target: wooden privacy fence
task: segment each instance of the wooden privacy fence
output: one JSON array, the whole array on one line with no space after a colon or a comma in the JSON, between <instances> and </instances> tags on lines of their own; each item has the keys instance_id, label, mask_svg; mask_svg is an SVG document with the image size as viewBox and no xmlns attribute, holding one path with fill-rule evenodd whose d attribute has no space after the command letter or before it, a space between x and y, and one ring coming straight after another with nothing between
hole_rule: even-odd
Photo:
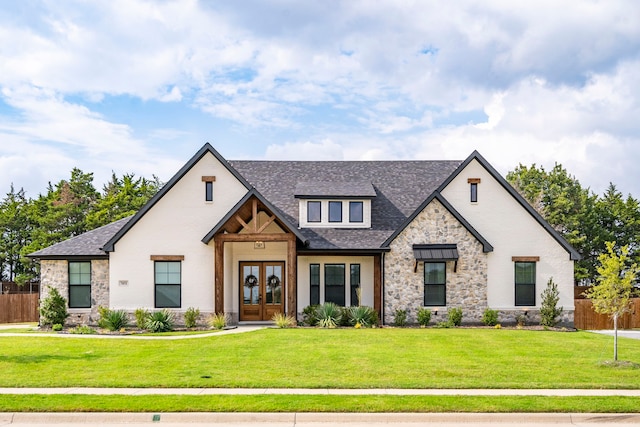
<instances>
[{"instance_id":1,"label":"wooden privacy fence","mask_svg":"<svg viewBox=\"0 0 640 427\"><path fill-rule=\"evenodd\" d=\"M609 316L596 313L593 309L590 299L574 299L575 306L574 319L574 324L576 328L586 330L613 329L613 321ZM618 319L618 329L625 329L640 328L640 298L633 298L631 306L631 312Z\"/></svg>"},{"instance_id":2,"label":"wooden privacy fence","mask_svg":"<svg viewBox=\"0 0 640 427\"><path fill-rule=\"evenodd\" d=\"M39 307L39 294L5 294L0 296L0 323L39 322L39 317L38 309Z\"/></svg>"}]
</instances>

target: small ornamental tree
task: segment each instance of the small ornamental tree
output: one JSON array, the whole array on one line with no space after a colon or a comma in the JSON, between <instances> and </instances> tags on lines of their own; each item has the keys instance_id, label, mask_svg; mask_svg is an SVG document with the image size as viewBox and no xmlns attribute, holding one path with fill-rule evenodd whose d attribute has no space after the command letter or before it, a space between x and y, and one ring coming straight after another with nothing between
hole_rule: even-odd
<instances>
[{"instance_id":1,"label":"small ornamental tree","mask_svg":"<svg viewBox=\"0 0 640 427\"><path fill-rule=\"evenodd\" d=\"M542 297L540 310L541 322L540 322L542 326L553 327L558 323L557 318L563 312L563 307L558 308L557 305L559 301L559 292L556 284L551 277L547 283L546 289L542 292L541 297Z\"/></svg>"},{"instance_id":2,"label":"small ornamental tree","mask_svg":"<svg viewBox=\"0 0 640 427\"><path fill-rule=\"evenodd\" d=\"M600 264L597 268L598 274L597 283L584 293L592 302L594 309L597 313L609 315L613 319L614 331L614 361L618 361L617 340L618 318L630 310L631 295L634 282L639 271L636 264L630 262L628 246L621 247L619 254L614 250L615 242L606 242L607 253L600 255L598 259Z\"/></svg>"},{"instance_id":3,"label":"small ornamental tree","mask_svg":"<svg viewBox=\"0 0 640 427\"><path fill-rule=\"evenodd\" d=\"M48 286L48 296L42 300L40 304L40 308L41 324L44 326L52 326L56 324L64 325L65 321L68 316L66 299L62 297L57 289L50 286Z\"/></svg>"}]
</instances>

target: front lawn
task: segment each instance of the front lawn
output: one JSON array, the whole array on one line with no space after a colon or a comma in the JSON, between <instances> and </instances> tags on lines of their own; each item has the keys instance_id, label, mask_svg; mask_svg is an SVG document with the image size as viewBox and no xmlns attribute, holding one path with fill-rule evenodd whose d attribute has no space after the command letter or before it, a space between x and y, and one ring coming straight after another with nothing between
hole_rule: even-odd
<instances>
[{"instance_id":1,"label":"front lawn","mask_svg":"<svg viewBox=\"0 0 640 427\"><path fill-rule=\"evenodd\" d=\"M0 387L195 387L380 388L640 388L640 369L603 366L602 362L611 359L613 338L584 332L559 332L481 329L348 329L333 330L311 329L268 329L247 333L180 340L148 340L50 337L46 336L0 337ZM621 338L619 344L620 359L640 363L640 341Z\"/></svg>"}]
</instances>

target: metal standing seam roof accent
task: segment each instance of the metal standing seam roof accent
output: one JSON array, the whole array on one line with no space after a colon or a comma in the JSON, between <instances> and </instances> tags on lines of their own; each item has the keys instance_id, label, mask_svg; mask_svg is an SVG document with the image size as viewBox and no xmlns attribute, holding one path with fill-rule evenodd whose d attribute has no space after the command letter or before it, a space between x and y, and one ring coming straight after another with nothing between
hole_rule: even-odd
<instances>
[{"instance_id":1,"label":"metal standing seam roof accent","mask_svg":"<svg viewBox=\"0 0 640 427\"><path fill-rule=\"evenodd\" d=\"M422 245L413 245L414 258L419 261L431 261L435 260L446 261L458 260L459 256L456 244L426 244Z\"/></svg>"}]
</instances>

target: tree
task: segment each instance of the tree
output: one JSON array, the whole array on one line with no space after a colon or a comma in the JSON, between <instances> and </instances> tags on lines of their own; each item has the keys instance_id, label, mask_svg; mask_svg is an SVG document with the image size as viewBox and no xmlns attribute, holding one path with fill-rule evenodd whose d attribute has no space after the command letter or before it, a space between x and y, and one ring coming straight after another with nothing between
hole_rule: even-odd
<instances>
[{"instance_id":1,"label":"tree","mask_svg":"<svg viewBox=\"0 0 640 427\"><path fill-rule=\"evenodd\" d=\"M103 193L86 219L87 226L91 229L99 227L134 214L144 206L150 198L154 196L162 185L156 176L152 181L145 178L136 178L134 174L126 174L120 179L113 172L111 180L103 188Z\"/></svg>"},{"instance_id":2,"label":"tree","mask_svg":"<svg viewBox=\"0 0 640 427\"><path fill-rule=\"evenodd\" d=\"M541 317L541 325L543 326L554 327L557 323L557 317L563 312L563 307L558 308L557 305L559 301L559 292L556 283L550 278L545 289L542 294L540 313Z\"/></svg>"},{"instance_id":3,"label":"tree","mask_svg":"<svg viewBox=\"0 0 640 427\"><path fill-rule=\"evenodd\" d=\"M617 340L617 329L618 318L630 310L631 295L634 283L639 271L637 264L630 262L628 246L623 246L616 252L615 242L606 242L607 253L599 255L599 260L597 284L588 289L585 293L592 302L594 309L597 313L609 315L613 319L614 329L614 360L618 361Z\"/></svg>"},{"instance_id":4,"label":"tree","mask_svg":"<svg viewBox=\"0 0 640 427\"><path fill-rule=\"evenodd\" d=\"M579 252L583 255L583 259L577 262L575 268L575 281L587 281L594 276L596 259L590 256L594 251L592 247L597 230L596 218L594 214L594 206L597 196L581 186L580 182L566 171L560 164L556 164L551 171L547 171L542 167L537 167L534 163L530 168L521 164L516 169L507 174L507 180L547 221L558 232Z\"/></svg>"},{"instance_id":5,"label":"tree","mask_svg":"<svg viewBox=\"0 0 640 427\"><path fill-rule=\"evenodd\" d=\"M28 206L29 202L26 197L23 189L16 191L12 183L9 192L0 203L0 277L4 280L13 281L19 279L26 271L21 259L21 249L30 242L30 236L33 228L33 224L28 215Z\"/></svg>"}]
</instances>

